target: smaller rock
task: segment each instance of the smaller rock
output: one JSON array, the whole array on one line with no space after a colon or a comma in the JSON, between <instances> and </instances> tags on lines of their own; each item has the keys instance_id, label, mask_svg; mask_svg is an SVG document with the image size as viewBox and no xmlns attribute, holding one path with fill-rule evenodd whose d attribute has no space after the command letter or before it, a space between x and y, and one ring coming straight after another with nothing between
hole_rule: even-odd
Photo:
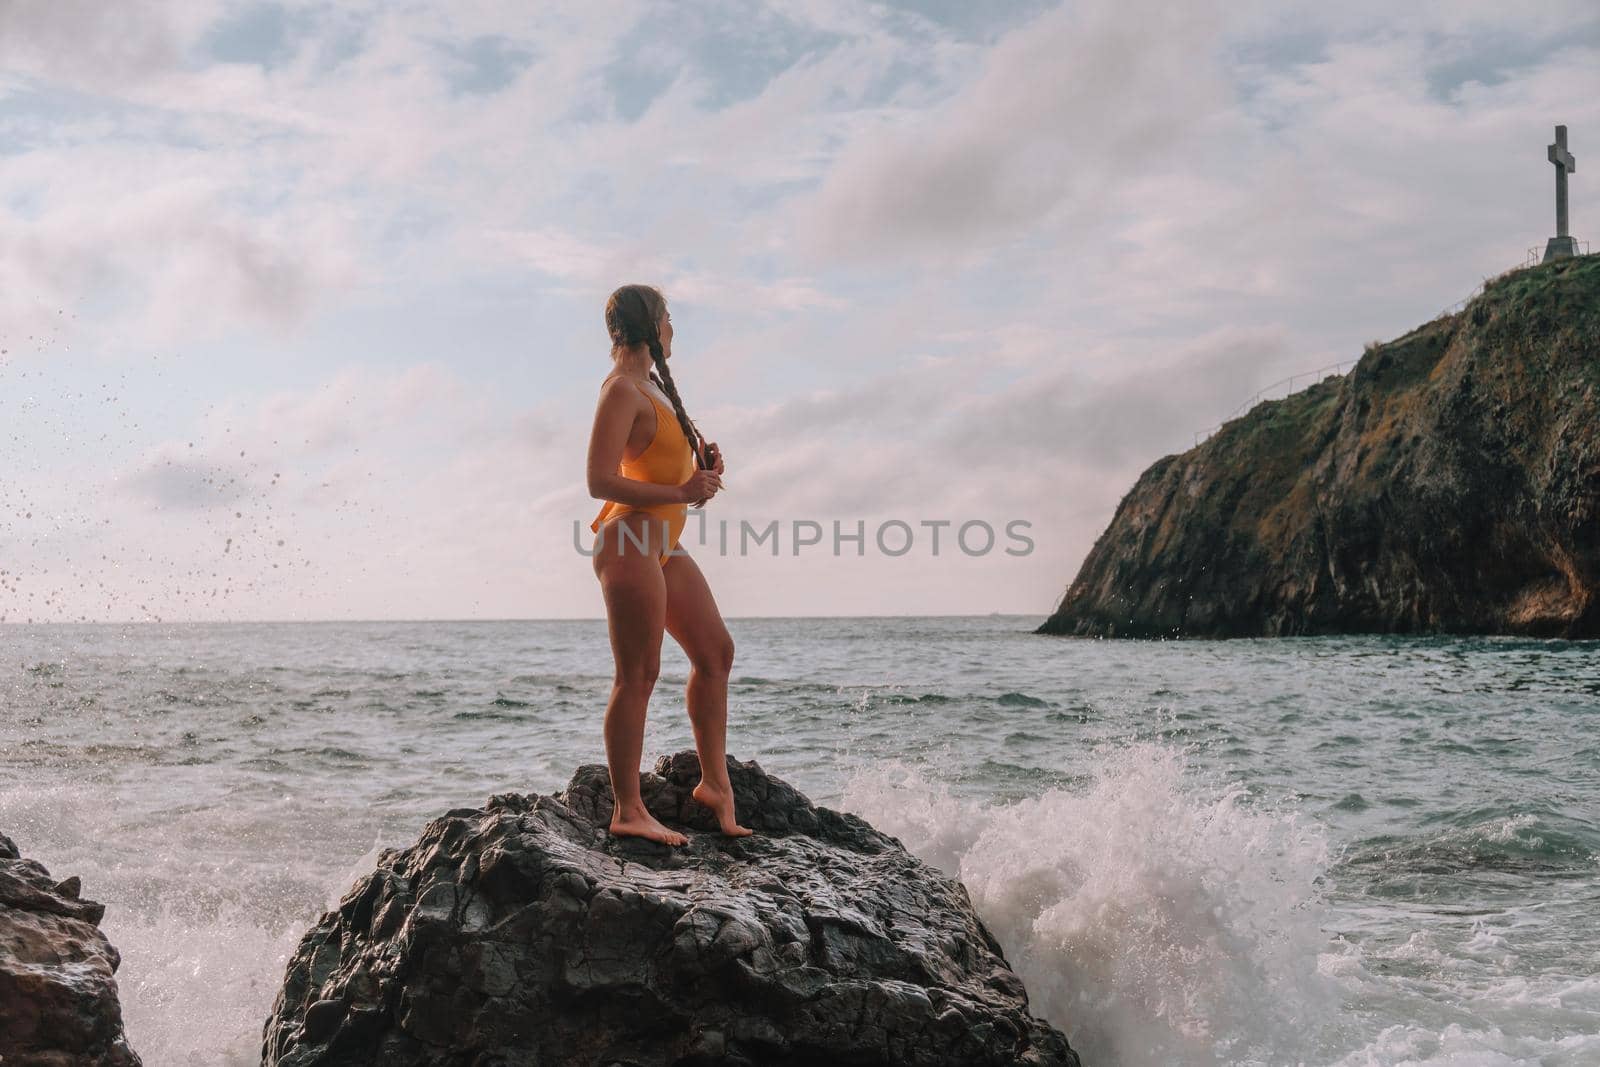
<instances>
[{"instance_id":1,"label":"smaller rock","mask_svg":"<svg viewBox=\"0 0 1600 1067\"><path fill-rule=\"evenodd\" d=\"M21 858L14 841L0 833L0 1065L20 1067L140 1067L141 1060L127 1045L114 975L121 957L98 928L105 906L79 897L81 884L76 876L55 882L41 863Z\"/></svg>"}]
</instances>

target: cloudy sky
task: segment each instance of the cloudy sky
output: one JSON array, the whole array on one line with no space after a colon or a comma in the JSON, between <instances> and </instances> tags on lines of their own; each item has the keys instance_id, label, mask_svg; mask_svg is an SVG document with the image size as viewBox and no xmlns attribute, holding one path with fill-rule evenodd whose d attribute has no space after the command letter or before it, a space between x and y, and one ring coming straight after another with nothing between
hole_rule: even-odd
<instances>
[{"instance_id":1,"label":"cloudy sky","mask_svg":"<svg viewBox=\"0 0 1600 1067\"><path fill-rule=\"evenodd\" d=\"M1600 166L1600 8L1591 1L1412 4L1071 2L451 3L0 0L0 615L9 620L599 617L603 603L573 531L595 515L582 470L598 382L610 369L601 308L617 284L656 283L674 309L676 378L692 416L727 455L726 489L706 511L708 544L688 540L728 616L1048 612L1136 475L1277 379L1343 361L1434 316L1553 233L1552 125L1570 126L1574 232L1600 238L1589 160ZM780 523L778 545L738 552L739 523ZM998 531L991 551L963 554L952 532L973 521ZM873 534L893 519L914 531L908 552L881 552ZM818 522L824 542L794 550L795 522ZM832 554L832 523L868 539ZM1027 522L1028 553L1004 534L1011 521Z\"/></svg>"}]
</instances>

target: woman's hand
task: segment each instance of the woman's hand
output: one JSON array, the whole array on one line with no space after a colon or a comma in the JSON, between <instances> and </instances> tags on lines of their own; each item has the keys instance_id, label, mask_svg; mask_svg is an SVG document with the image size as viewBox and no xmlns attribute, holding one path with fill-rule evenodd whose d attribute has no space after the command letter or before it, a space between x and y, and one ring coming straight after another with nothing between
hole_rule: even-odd
<instances>
[{"instance_id":1,"label":"woman's hand","mask_svg":"<svg viewBox=\"0 0 1600 1067\"><path fill-rule=\"evenodd\" d=\"M682 502L692 504L698 507L711 498L721 487L721 477L717 471L710 469L698 469L679 487L682 495Z\"/></svg>"},{"instance_id":2,"label":"woman's hand","mask_svg":"<svg viewBox=\"0 0 1600 1067\"><path fill-rule=\"evenodd\" d=\"M707 445L707 450L713 458L712 470L720 476L724 471L724 464L722 455L716 442L709 442Z\"/></svg>"}]
</instances>

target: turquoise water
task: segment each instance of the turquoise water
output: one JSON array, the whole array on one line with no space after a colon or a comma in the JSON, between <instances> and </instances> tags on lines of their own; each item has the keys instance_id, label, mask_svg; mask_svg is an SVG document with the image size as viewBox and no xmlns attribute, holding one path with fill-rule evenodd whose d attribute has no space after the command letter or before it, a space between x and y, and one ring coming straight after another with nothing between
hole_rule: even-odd
<instances>
[{"instance_id":1,"label":"turquoise water","mask_svg":"<svg viewBox=\"0 0 1600 1067\"><path fill-rule=\"evenodd\" d=\"M1357 638L1161 643L1076 641L1031 636L1037 617L729 620L737 648L729 746L828 804L856 810L962 881L1029 986L1035 1011L1065 1029L1089 1064L1212 1063L1560 1065L1600 1063L1600 741L1600 644L1526 640ZM104 927L124 956L119 976L131 1040L149 1064L256 1064L260 1031L293 943L385 846L407 845L431 816L506 789L555 791L577 763L597 761L610 660L602 622L0 626L0 828L59 876L82 875L86 895L109 904ZM646 741L646 758L692 745L681 702L685 663L669 639Z\"/></svg>"}]
</instances>

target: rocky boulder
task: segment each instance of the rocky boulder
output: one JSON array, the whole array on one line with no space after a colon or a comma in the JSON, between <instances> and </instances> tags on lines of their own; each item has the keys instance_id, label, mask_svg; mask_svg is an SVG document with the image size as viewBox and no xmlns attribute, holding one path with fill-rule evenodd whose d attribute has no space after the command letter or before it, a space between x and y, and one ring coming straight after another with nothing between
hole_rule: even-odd
<instances>
[{"instance_id":1,"label":"rocky boulder","mask_svg":"<svg viewBox=\"0 0 1600 1067\"><path fill-rule=\"evenodd\" d=\"M302 939L264 1032L263 1064L273 1067L348 1065L519 1067L711 1065L1077 1065L1064 1035L1029 1014L1026 993L959 883L929 868L858 817L820 807L754 763L728 759L738 818L756 834L727 839L689 795L700 769L692 751L659 760L641 790L653 815L690 837L682 848L608 835L612 798L604 765L582 765L562 794L497 794L482 808L454 809L426 825L416 845L383 853L377 865Z\"/></svg>"},{"instance_id":2,"label":"rocky boulder","mask_svg":"<svg viewBox=\"0 0 1600 1067\"><path fill-rule=\"evenodd\" d=\"M126 1042L114 975L121 956L98 928L105 906L81 898L79 881L75 876L56 882L41 863L21 858L13 841L0 833L0 1063L8 1067L139 1067L140 1061Z\"/></svg>"}]
</instances>

